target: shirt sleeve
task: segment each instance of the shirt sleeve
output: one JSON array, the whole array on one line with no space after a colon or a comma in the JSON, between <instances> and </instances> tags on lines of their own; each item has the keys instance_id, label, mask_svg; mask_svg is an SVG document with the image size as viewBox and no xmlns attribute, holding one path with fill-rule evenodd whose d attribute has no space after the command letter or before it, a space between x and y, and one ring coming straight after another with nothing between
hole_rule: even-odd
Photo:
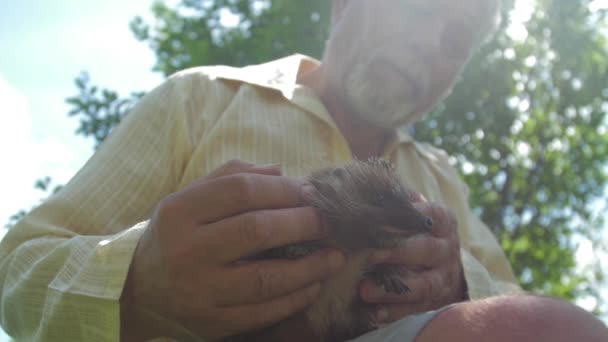
<instances>
[{"instance_id":1,"label":"shirt sleeve","mask_svg":"<svg viewBox=\"0 0 608 342\"><path fill-rule=\"evenodd\" d=\"M4 329L17 340L74 341L118 341L120 334L120 298L134 250L146 226L146 221L162 198L176 190L192 148L188 136L184 113L186 109L182 87L189 85L178 77L172 77L142 98L87 163L63 189L30 213L8 232L0 244L0 321Z\"/></svg>"},{"instance_id":2,"label":"shirt sleeve","mask_svg":"<svg viewBox=\"0 0 608 342\"><path fill-rule=\"evenodd\" d=\"M451 210L458 220L458 226L461 248L461 259L466 280L469 299L479 299L497 295L516 293L521 291L511 266L505 254L494 235L489 229L471 210L468 204L469 189L460 178L456 170L450 165L447 154L443 151L426 144L417 144L420 153L424 155L428 161L428 166L436 179L446 205Z\"/></svg>"}]
</instances>

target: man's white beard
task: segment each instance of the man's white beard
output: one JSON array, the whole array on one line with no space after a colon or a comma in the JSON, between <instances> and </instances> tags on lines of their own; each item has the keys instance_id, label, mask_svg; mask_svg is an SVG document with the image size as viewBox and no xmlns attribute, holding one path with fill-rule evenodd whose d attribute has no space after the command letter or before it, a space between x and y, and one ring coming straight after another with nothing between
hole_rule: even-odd
<instances>
[{"instance_id":1,"label":"man's white beard","mask_svg":"<svg viewBox=\"0 0 608 342\"><path fill-rule=\"evenodd\" d=\"M380 128L392 129L409 122L409 117L414 117L417 104L414 98L418 99L425 89L418 89L419 94L415 97L412 93L417 85L411 84L410 80L388 64L384 65L381 58L375 56L369 59L358 59L344 79L344 92L345 98L355 115L368 122ZM406 90L410 90L409 95Z\"/></svg>"}]
</instances>

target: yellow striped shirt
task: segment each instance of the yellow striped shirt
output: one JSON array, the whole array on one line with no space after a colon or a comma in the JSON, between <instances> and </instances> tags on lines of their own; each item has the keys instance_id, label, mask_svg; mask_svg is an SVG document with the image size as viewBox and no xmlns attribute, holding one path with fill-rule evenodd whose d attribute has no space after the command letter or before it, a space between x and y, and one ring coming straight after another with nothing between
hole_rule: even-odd
<instances>
[{"instance_id":1,"label":"yellow striped shirt","mask_svg":"<svg viewBox=\"0 0 608 342\"><path fill-rule=\"evenodd\" d=\"M299 54L269 63L242 68L220 66L193 68L176 74L142 98L88 162L62 190L28 215L7 234L0 245L0 321L7 332L19 340L74 341L118 341L120 332L119 301L133 252L151 214L160 200L234 158L262 164L280 163L286 176L300 177L319 167L344 164L352 161L351 151L323 104L312 90L296 83L297 76L319 63ZM516 280L508 262L491 232L471 212L467 203L467 188L450 165L444 151L414 141L401 131L384 152L382 156L392 161L402 179L409 187L422 193L427 199L448 206L457 216L462 249L462 259L470 298L475 299L517 290Z\"/></svg>"}]
</instances>

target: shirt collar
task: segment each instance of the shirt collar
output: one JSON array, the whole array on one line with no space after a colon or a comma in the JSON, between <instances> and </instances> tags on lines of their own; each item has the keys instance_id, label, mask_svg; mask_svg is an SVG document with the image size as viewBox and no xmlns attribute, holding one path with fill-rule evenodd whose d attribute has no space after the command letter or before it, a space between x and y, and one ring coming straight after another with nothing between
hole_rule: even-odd
<instances>
[{"instance_id":1,"label":"shirt collar","mask_svg":"<svg viewBox=\"0 0 608 342\"><path fill-rule=\"evenodd\" d=\"M208 70L209 75L212 79L216 78L242 82L266 88L278 90L288 99L292 99L295 88L300 87L296 82L299 75L308 71L318 66L320 62L308 56L297 54L262 64L246 66L241 68L225 66L214 66Z\"/></svg>"},{"instance_id":2,"label":"shirt collar","mask_svg":"<svg viewBox=\"0 0 608 342\"><path fill-rule=\"evenodd\" d=\"M241 68L222 66L213 67L209 72L209 77L242 82L269 89L277 90L289 101L299 107L313 114L334 129L339 132L331 116L317 95L310 88L297 84L298 76L307 72L320 65L319 60L300 54L295 54L280 59L261 64L248 66ZM403 129L399 129L387 145L386 152L390 152L397 148L400 144L413 142L413 138Z\"/></svg>"},{"instance_id":3,"label":"shirt collar","mask_svg":"<svg viewBox=\"0 0 608 342\"><path fill-rule=\"evenodd\" d=\"M313 90L307 87L297 84L298 76L311 70L320 64L319 60L300 54L296 54L263 64L247 66L242 68L223 66L216 66L208 69L208 74L211 79L222 79L241 82L269 89L275 90L281 93L283 97L295 105L313 114L331 127L337 129L331 116L324 105L316 95Z\"/></svg>"}]
</instances>

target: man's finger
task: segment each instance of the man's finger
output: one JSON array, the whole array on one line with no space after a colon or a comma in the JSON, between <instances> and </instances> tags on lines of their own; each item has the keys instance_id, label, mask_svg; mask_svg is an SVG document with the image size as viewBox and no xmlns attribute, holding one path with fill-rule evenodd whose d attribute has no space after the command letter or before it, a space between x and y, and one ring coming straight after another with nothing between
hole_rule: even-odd
<instances>
[{"instance_id":1,"label":"man's finger","mask_svg":"<svg viewBox=\"0 0 608 342\"><path fill-rule=\"evenodd\" d=\"M427 200L422 193L417 192L412 190L411 189L408 193L410 201L414 203L421 202L428 202Z\"/></svg>"},{"instance_id":2,"label":"man's finger","mask_svg":"<svg viewBox=\"0 0 608 342\"><path fill-rule=\"evenodd\" d=\"M394 322L407 316L420 313L439 309L443 306L432 303L422 302L406 304L386 304L378 305L375 310L375 313L372 313L372 319L377 324L386 324Z\"/></svg>"},{"instance_id":3,"label":"man's finger","mask_svg":"<svg viewBox=\"0 0 608 342\"><path fill-rule=\"evenodd\" d=\"M218 301L218 305L225 306L262 303L284 296L322 280L339 269L344 263L344 256L338 251L327 250L296 260L272 260L255 262L238 266L228 272L225 293L231 293L231 297Z\"/></svg>"},{"instance_id":4,"label":"man's finger","mask_svg":"<svg viewBox=\"0 0 608 342\"><path fill-rule=\"evenodd\" d=\"M235 159L226 163L217 169L208 174L204 179L208 180L224 176L241 173L253 173L266 175L277 176L281 175L281 169L280 164L276 164L260 165L237 159Z\"/></svg>"},{"instance_id":5,"label":"man's finger","mask_svg":"<svg viewBox=\"0 0 608 342\"><path fill-rule=\"evenodd\" d=\"M445 237L450 236L453 234L457 234L457 221L454 215L446 208L430 202L417 202L412 204L423 214L429 217L433 220L433 224L431 227L430 234L439 237Z\"/></svg>"},{"instance_id":6,"label":"man's finger","mask_svg":"<svg viewBox=\"0 0 608 342\"><path fill-rule=\"evenodd\" d=\"M317 240L325 237L326 233L318 214L312 207L300 207L296 208L253 211L227 218L220 221L208 224L196 232L194 237L201 247L201 258L210 258L221 263L229 263L261 251L294 243L305 241Z\"/></svg>"},{"instance_id":7,"label":"man's finger","mask_svg":"<svg viewBox=\"0 0 608 342\"><path fill-rule=\"evenodd\" d=\"M226 308L220 313L223 320L234 325L238 324L241 331L250 331L259 329L270 326L291 316L294 314L303 310L312 303L317 298L320 291L320 284L316 283L290 294L264 303L242 306Z\"/></svg>"},{"instance_id":8,"label":"man's finger","mask_svg":"<svg viewBox=\"0 0 608 342\"><path fill-rule=\"evenodd\" d=\"M450 258L451 252L450 242L446 239L427 235L416 235L407 239L396 248L388 250L380 250L372 254L369 261L376 264L381 263L398 264L415 270L439 266L445 263Z\"/></svg>"},{"instance_id":9,"label":"man's finger","mask_svg":"<svg viewBox=\"0 0 608 342\"><path fill-rule=\"evenodd\" d=\"M212 222L235 215L254 210L298 207L304 205L308 196L309 188L303 180L281 176L274 176L246 173L238 173L216 178L206 181L191 184L180 193L181 200L185 214L194 216L200 224Z\"/></svg>"}]
</instances>

